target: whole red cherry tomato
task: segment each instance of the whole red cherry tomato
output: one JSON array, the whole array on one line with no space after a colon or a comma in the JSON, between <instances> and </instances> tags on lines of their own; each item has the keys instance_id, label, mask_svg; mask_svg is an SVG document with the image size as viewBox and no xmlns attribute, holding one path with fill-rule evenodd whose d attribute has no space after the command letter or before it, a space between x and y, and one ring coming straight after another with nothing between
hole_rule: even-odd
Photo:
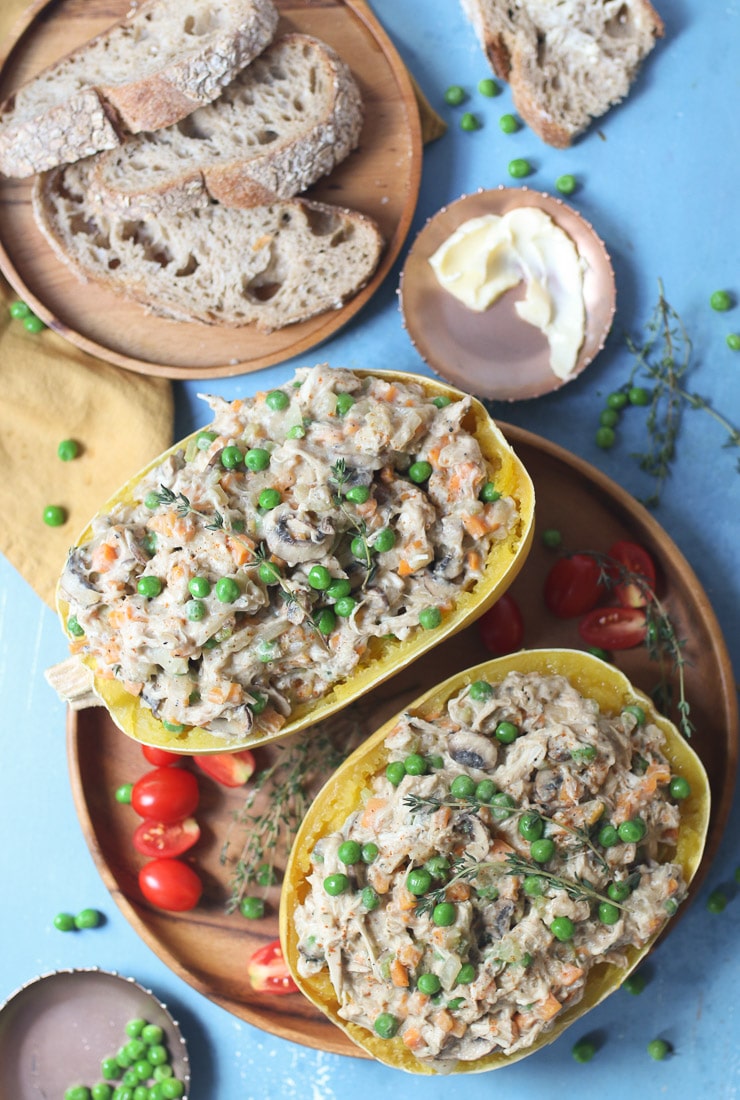
<instances>
[{"instance_id":1,"label":"whole red cherry tomato","mask_svg":"<svg viewBox=\"0 0 740 1100\"><path fill-rule=\"evenodd\" d=\"M231 753L222 753L199 755L194 758L197 766L205 773L223 785L229 787L237 787L242 786L248 782L255 770L255 760L251 750L243 750Z\"/></svg>"},{"instance_id":2,"label":"whole red cherry tomato","mask_svg":"<svg viewBox=\"0 0 740 1100\"><path fill-rule=\"evenodd\" d=\"M596 608L587 613L577 626L584 641L589 645L610 650L616 650L632 648L642 643L646 635L646 615L641 609L615 606Z\"/></svg>"},{"instance_id":3,"label":"whole red cherry tomato","mask_svg":"<svg viewBox=\"0 0 740 1100\"><path fill-rule=\"evenodd\" d=\"M513 596L506 592L496 603L479 618L478 623L479 636L485 648L495 655L503 655L514 652L522 647L524 635L524 624L521 612Z\"/></svg>"},{"instance_id":4,"label":"whole red cherry tomato","mask_svg":"<svg viewBox=\"0 0 740 1100\"><path fill-rule=\"evenodd\" d=\"M625 540L619 540L609 550L607 554L629 572L643 578L650 590L654 589L656 578L655 565L648 551L638 544ZM619 604L625 607L644 607L648 601L648 597L641 585L631 580L614 585L614 594Z\"/></svg>"},{"instance_id":5,"label":"whole red cherry tomato","mask_svg":"<svg viewBox=\"0 0 740 1100\"><path fill-rule=\"evenodd\" d=\"M139 886L143 895L152 905L164 910L177 912L190 910L196 906L202 894L202 883L195 871L189 866L178 859L170 858L157 858L144 865L138 875Z\"/></svg>"},{"instance_id":6,"label":"whole red cherry tomato","mask_svg":"<svg viewBox=\"0 0 740 1100\"><path fill-rule=\"evenodd\" d=\"M247 972L251 987L257 991L274 994L287 994L297 992L298 988L292 978L282 952L280 940L276 939L257 949L250 957L247 964Z\"/></svg>"},{"instance_id":7,"label":"whole red cherry tomato","mask_svg":"<svg viewBox=\"0 0 740 1100\"><path fill-rule=\"evenodd\" d=\"M585 613L595 606L603 594L603 587L601 583L601 568L589 554L576 553L557 560L551 568L545 580L544 591L545 603L550 612L560 618L571 618Z\"/></svg>"},{"instance_id":8,"label":"whole red cherry tomato","mask_svg":"<svg viewBox=\"0 0 740 1100\"><path fill-rule=\"evenodd\" d=\"M175 857L190 849L200 838L200 828L195 818L189 817L182 821L168 824L156 820L146 819L140 823L133 835L133 843L136 850L147 857Z\"/></svg>"},{"instance_id":9,"label":"whole red cherry tomato","mask_svg":"<svg viewBox=\"0 0 740 1100\"><path fill-rule=\"evenodd\" d=\"M185 754L181 754L172 752L152 746L144 745L142 748L142 752L146 760L154 766L168 766L179 762L185 758Z\"/></svg>"},{"instance_id":10,"label":"whole red cherry tomato","mask_svg":"<svg viewBox=\"0 0 740 1100\"><path fill-rule=\"evenodd\" d=\"M195 775L184 769L168 767L160 767L146 773L137 780L132 789L131 804L134 810L143 818L154 819L168 824L178 822L191 815L197 806L199 798L198 784Z\"/></svg>"}]
</instances>

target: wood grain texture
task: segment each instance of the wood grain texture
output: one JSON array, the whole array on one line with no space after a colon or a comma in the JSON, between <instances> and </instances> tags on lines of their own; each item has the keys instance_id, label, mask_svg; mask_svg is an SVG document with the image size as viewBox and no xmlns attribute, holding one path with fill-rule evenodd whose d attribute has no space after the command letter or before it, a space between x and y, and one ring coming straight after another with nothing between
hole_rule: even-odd
<instances>
[{"instance_id":1,"label":"wood grain texture","mask_svg":"<svg viewBox=\"0 0 740 1100\"><path fill-rule=\"evenodd\" d=\"M303 353L326 340L356 314L384 281L406 238L417 200L421 169L421 136L419 114L412 83L397 52L364 0L277 0L281 18L278 33L294 30L315 35L333 46L350 66L362 93L366 113L358 150L306 193L309 198L351 208L376 219L386 242L379 266L369 284L341 308L267 335L256 333L253 326L235 329L169 320L148 315L143 308L91 283L83 285L54 255L35 225L30 203L31 181L0 178L0 268L15 290L50 327L90 354L137 372L173 378L219 377L247 373ZM0 99L66 52L105 29L128 9L127 0L50 0L33 6L21 23L0 69Z\"/></svg>"},{"instance_id":2,"label":"wood grain texture","mask_svg":"<svg viewBox=\"0 0 740 1100\"><path fill-rule=\"evenodd\" d=\"M232 814L244 804L244 790L229 791L204 778L198 815L203 837L188 855L205 880L204 899L196 910L182 915L157 912L142 900L135 877L143 860L134 853L130 839L138 820L131 808L114 802L113 792L119 784L133 781L148 768L137 745L118 731L101 708L68 717L68 755L74 799L84 834L102 877L128 921L162 960L184 980L236 1016L264 1030L305 1045L332 1052L365 1056L301 996L269 996L252 991L245 972L248 958L257 947L277 937L278 886L270 894L271 910L261 922L246 922L239 914L225 915L229 873L218 857ZM680 638L686 639L686 689L696 730L692 743L709 773L712 796L709 838L702 865L690 891L694 897L717 850L730 810L738 757L738 715L733 675L726 647L709 600L680 551L647 511L606 476L558 446L517 428L501 427L530 472L537 492L539 529L556 528L562 532L566 549L606 550L616 539L627 538L642 544L653 555L658 567L657 592L667 607ZM359 719L372 731L436 682L487 658L474 624L368 695L356 706ZM555 556L536 538L529 559L511 589L525 618L525 647L582 647L575 620L557 620L544 609L541 587ZM659 675L644 646L615 654L615 661L637 687L649 694ZM257 766L263 767L277 747L261 750Z\"/></svg>"}]
</instances>

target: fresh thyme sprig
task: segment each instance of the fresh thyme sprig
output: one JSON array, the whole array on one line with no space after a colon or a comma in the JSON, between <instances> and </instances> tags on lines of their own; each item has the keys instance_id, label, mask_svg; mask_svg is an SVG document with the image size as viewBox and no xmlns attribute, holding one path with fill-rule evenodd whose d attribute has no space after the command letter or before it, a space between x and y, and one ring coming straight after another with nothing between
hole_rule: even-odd
<instances>
[{"instance_id":1,"label":"fresh thyme sprig","mask_svg":"<svg viewBox=\"0 0 740 1100\"><path fill-rule=\"evenodd\" d=\"M211 519L210 523L204 524L207 530L219 530L225 528L224 517L220 512L216 511L211 516L193 507L188 497L181 492L176 494L168 487L160 484L160 491L153 493L153 498L161 505L175 506L176 514L181 518L193 515L203 519Z\"/></svg>"},{"instance_id":2,"label":"fresh thyme sprig","mask_svg":"<svg viewBox=\"0 0 740 1100\"><path fill-rule=\"evenodd\" d=\"M362 585L363 589L370 583L377 569L377 563L373 562L369 545L367 539L368 532L366 523L347 509L343 490L350 479L344 458L339 458L331 468L330 485L334 486L333 501L343 514L349 523L350 527L363 542L363 555L362 560L366 570L366 575Z\"/></svg>"},{"instance_id":3,"label":"fresh thyme sprig","mask_svg":"<svg viewBox=\"0 0 740 1100\"><path fill-rule=\"evenodd\" d=\"M504 874L520 876L535 876L545 879L552 887L565 891L572 900L579 901L583 900L603 902L621 909L627 908L616 902L607 895L601 893L587 880L579 876L570 879L545 870L542 866L515 853L509 853L506 858Z\"/></svg>"}]
</instances>

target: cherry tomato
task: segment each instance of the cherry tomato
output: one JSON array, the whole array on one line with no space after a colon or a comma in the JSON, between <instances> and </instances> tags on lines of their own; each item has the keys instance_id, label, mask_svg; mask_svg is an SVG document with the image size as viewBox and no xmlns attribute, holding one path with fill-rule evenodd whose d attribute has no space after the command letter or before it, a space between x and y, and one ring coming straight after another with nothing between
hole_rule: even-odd
<instances>
[{"instance_id":1,"label":"cherry tomato","mask_svg":"<svg viewBox=\"0 0 740 1100\"><path fill-rule=\"evenodd\" d=\"M195 871L188 865L178 859L170 858L157 858L142 866L138 876L139 886L144 897L156 907L164 910L177 912L190 910L196 906L202 894L202 883Z\"/></svg>"},{"instance_id":2,"label":"cherry tomato","mask_svg":"<svg viewBox=\"0 0 740 1100\"><path fill-rule=\"evenodd\" d=\"M650 589L654 589L656 577L655 565L648 551L638 544L625 540L620 540L609 549L608 555L630 572L644 578ZM647 602L647 597L641 586L632 581L614 585L614 594L619 604L625 607L644 607Z\"/></svg>"},{"instance_id":3,"label":"cherry tomato","mask_svg":"<svg viewBox=\"0 0 740 1100\"><path fill-rule=\"evenodd\" d=\"M245 785L253 774L255 769L255 758L249 749L231 753L220 753L195 756L195 763L202 771L223 785L229 787L237 787Z\"/></svg>"},{"instance_id":4,"label":"cherry tomato","mask_svg":"<svg viewBox=\"0 0 740 1100\"><path fill-rule=\"evenodd\" d=\"M195 775L187 770L169 767L158 767L140 777L133 786L131 797L131 806L143 818L154 819L169 824L180 821L192 814L197 806L199 798L198 784Z\"/></svg>"},{"instance_id":5,"label":"cherry tomato","mask_svg":"<svg viewBox=\"0 0 740 1100\"><path fill-rule=\"evenodd\" d=\"M200 828L195 818L189 817L182 821L168 824L152 819L143 820L133 834L133 843L136 850L147 857L174 857L182 854L193 846L200 838Z\"/></svg>"},{"instance_id":6,"label":"cherry tomato","mask_svg":"<svg viewBox=\"0 0 740 1100\"><path fill-rule=\"evenodd\" d=\"M584 614L596 605L603 594L603 588L600 582L601 570L594 558L587 554L576 553L570 556L559 559L552 566L545 580L544 591L545 604L552 614L560 618L569 618Z\"/></svg>"},{"instance_id":7,"label":"cherry tomato","mask_svg":"<svg viewBox=\"0 0 740 1100\"><path fill-rule=\"evenodd\" d=\"M153 746L143 745L142 752L147 761L155 766L168 766L180 762L185 758L185 754L180 754L161 749Z\"/></svg>"},{"instance_id":8,"label":"cherry tomato","mask_svg":"<svg viewBox=\"0 0 740 1100\"><path fill-rule=\"evenodd\" d=\"M251 987L257 991L274 994L285 994L297 992L298 988L292 978L284 959L279 939L275 939L259 948L250 957L247 964L247 972Z\"/></svg>"},{"instance_id":9,"label":"cherry tomato","mask_svg":"<svg viewBox=\"0 0 740 1100\"><path fill-rule=\"evenodd\" d=\"M596 608L587 613L580 622L578 628L581 636L587 644L610 650L629 649L642 643L646 635L646 615L641 609L616 606Z\"/></svg>"},{"instance_id":10,"label":"cherry tomato","mask_svg":"<svg viewBox=\"0 0 740 1100\"><path fill-rule=\"evenodd\" d=\"M521 611L513 596L506 592L491 608L482 615L478 621L479 636L484 647L495 655L503 655L514 652L522 647L524 635L524 625Z\"/></svg>"}]
</instances>

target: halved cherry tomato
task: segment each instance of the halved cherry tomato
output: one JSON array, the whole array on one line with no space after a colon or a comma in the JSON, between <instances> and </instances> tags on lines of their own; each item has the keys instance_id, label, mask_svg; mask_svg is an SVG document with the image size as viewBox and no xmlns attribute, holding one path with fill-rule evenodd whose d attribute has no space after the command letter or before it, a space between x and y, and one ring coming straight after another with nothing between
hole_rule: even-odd
<instances>
[{"instance_id":1,"label":"halved cherry tomato","mask_svg":"<svg viewBox=\"0 0 740 1100\"><path fill-rule=\"evenodd\" d=\"M255 771L255 758L249 749L231 753L220 753L195 756L195 763L202 771L223 785L229 787L238 787L246 784Z\"/></svg>"},{"instance_id":2,"label":"halved cherry tomato","mask_svg":"<svg viewBox=\"0 0 740 1100\"><path fill-rule=\"evenodd\" d=\"M583 614L593 608L603 596L603 587L601 583L601 568L589 554L576 553L560 559L553 564L545 580L544 591L545 604L552 614L560 618L570 618Z\"/></svg>"},{"instance_id":3,"label":"halved cherry tomato","mask_svg":"<svg viewBox=\"0 0 740 1100\"><path fill-rule=\"evenodd\" d=\"M286 994L298 992L298 988L292 978L284 959L279 939L275 939L259 948L250 957L247 964L247 974L251 985L256 991L274 994Z\"/></svg>"},{"instance_id":4,"label":"halved cherry tomato","mask_svg":"<svg viewBox=\"0 0 740 1100\"><path fill-rule=\"evenodd\" d=\"M146 773L137 780L132 789L131 804L134 810L143 818L154 819L168 824L178 822L191 815L197 806L199 798L198 784L195 775L188 770L168 767L160 767Z\"/></svg>"},{"instance_id":5,"label":"halved cherry tomato","mask_svg":"<svg viewBox=\"0 0 740 1100\"><path fill-rule=\"evenodd\" d=\"M518 605L512 594L504 593L491 608L482 615L478 621L479 636L485 648L495 655L503 655L514 652L522 647L524 635L524 622Z\"/></svg>"},{"instance_id":6,"label":"halved cherry tomato","mask_svg":"<svg viewBox=\"0 0 740 1100\"><path fill-rule=\"evenodd\" d=\"M155 766L168 766L177 763L185 759L185 754L175 753L152 746L142 745L142 752L147 761Z\"/></svg>"},{"instance_id":7,"label":"halved cherry tomato","mask_svg":"<svg viewBox=\"0 0 740 1100\"><path fill-rule=\"evenodd\" d=\"M632 648L642 643L646 635L646 615L641 609L615 606L596 608L587 613L578 625L580 635L587 644L609 650L618 650Z\"/></svg>"},{"instance_id":8,"label":"halved cherry tomato","mask_svg":"<svg viewBox=\"0 0 740 1100\"><path fill-rule=\"evenodd\" d=\"M156 907L164 910L177 912L190 910L196 906L202 894L202 883L195 871L188 865L178 859L170 858L157 858L142 866L138 876L139 886L144 897Z\"/></svg>"},{"instance_id":9,"label":"halved cherry tomato","mask_svg":"<svg viewBox=\"0 0 740 1100\"><path fill-rule=\"evenodd\" d=\"M625 540L619 540L608 551L609 556L631 573L643 578L651 590L655 587L656 572L654 563L648 551L638 544ZM638 583L632 581L614 585L614 595L621 606L638 608L646 605L648 601L646 594Z\"/></svg>"},{"instance_id":10,"label":"halved cherry tomato","mask_svg":"<svg viewBox=\"0 0 740 1100\"><path fill-rule=\"evenodd\" d=\"M200 828L194 817L188 817L182 821L168 824L152 819L146 819L140 823L133 835L133 844L137 851L148 857L175 857L190 849L200 838Z\"/></svg>"}]
</instances>

